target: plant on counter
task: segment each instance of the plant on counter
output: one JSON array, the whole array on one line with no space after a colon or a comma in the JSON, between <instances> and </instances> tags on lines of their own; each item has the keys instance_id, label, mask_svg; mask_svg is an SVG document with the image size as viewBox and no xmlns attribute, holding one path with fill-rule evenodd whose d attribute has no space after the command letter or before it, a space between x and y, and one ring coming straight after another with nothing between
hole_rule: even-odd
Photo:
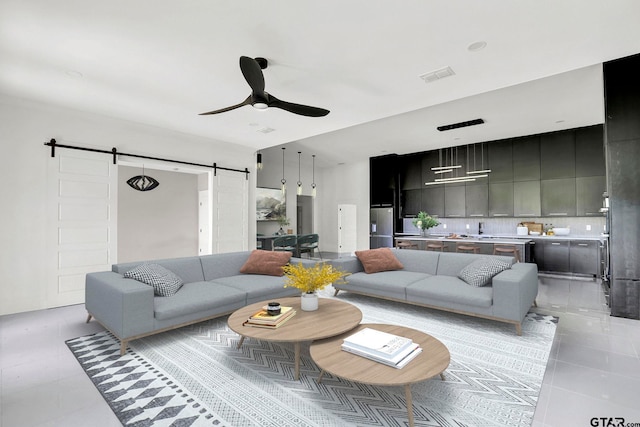
<instances>
[{"instance_id":1,"label":"plant on counter","mask_svg":"<svg viewBox=\"0 0 640 427\"><path fill-rule=\"evenodd\" d=\"M313 293L324 288L330 284L334 283L347 283L342 279L349 274L326 263L317 263L311 267L306 267L301 263L296 264L288 264L282 268L286 279L284 287L294 287L298 289L303 293Z\"/></svg>"},{"instance_id":2,"label":"plant on counter","mask_svg":"<svg viewBox=\"0 0 640 427\"><path fill-rule=\"evenodd\" d=\"M412 221L413 225L418 228L424 231L434 227L440 224L438 220L431 216L426 212L420 211L416 217Z\"/></svg>"}]
</instances>

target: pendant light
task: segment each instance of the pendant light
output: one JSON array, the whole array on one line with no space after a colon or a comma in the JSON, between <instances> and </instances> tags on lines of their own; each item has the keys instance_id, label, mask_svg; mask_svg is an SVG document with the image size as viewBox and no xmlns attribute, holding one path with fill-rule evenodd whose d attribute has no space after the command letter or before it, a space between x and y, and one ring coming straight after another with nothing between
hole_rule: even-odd
<instances>
[{"instance_id":1,"label":"pendant light","mask_svg":"<svg viewBox=\"0 0 640 427\"><path fill-rule=\"evenodd\" d=\"M159 182L152 177L145 175L144 163L142 169L142 175L135 176L127 180L127 184L132 188L139 191L150 191L154 189L159 186Z\"/></svg>"},{"instance_id":2,"label":"pendant light","mask_svg":"<svg viewBox=\"0 0 640 427\"><path fill-rule=\"evenodd\" d=\"M312 155L312 182L311 186L312 190L312 197L314 198L316 197L316 193L315 174L315 158L316 154Z\"/></svg>"},{"instance_id":3,"label":"pendant light","mask_svg":"<svg viewBox=\"0 0 640 427\"><path fill-rule=\"evenodd\" d=\"M256 164L256 169L259 171L263 169L262 156L262 152L261 154L258 150Z\"/></svg>"},{"instance_id":4,"label":"pendant light","mask_svg":"<svg viewBox=\"0 0 640 427\"><path fill-rule=\"evenodd\" d=\"M282 170L281 189L283 196L286 192L286 180L284 176L285 170L285 163L284 159L285 147L282 147L282 159L283 157Z\"/></svg>"},{"instance_id":5,"label":"pendant light","mask_svg":"<svg viewBox=\"0 0 640 427\"><path fill-rule=\"evenodd\" d=\"M298 151L299 161L299 174L297 184L297 195L301 195L302 193L301 171L301 151Z\"/></svg>"},{"instance_id":6,"label":"pendant light","mask_svg":"<svg viewBox=\"0 0 640 427\"><path fill-rule=\"evenodd\" d=\"M481 170L477 170L476 167L476 152L475 152L477 144L474 144L474 154L473 152L474 160L474 170L472 171L467 171L467 174L483 174L490 173L492 169L485 169L484 166L484 143L480 143L481 147Z\"/></svg>"}]
</instances>

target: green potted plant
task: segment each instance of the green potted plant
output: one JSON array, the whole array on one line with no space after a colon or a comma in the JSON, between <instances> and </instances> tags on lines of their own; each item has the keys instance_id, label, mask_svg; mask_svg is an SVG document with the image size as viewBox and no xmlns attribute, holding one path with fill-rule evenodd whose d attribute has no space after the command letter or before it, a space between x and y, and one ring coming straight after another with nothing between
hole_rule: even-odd
<instances>
[{"instance_id":1,"label":"green potted plant","mask_svg":"<svg viewBox=\"0 0 640 427\"><path fill-rule=\"evenodd\" d=\"M278 224L279 222L280 228L277 233L279 235L284 235L285 233L283 227L286 226L290 224L290 219L284 216L279 216L277 219Z\"/></svg>"},{"instance_id":2,"label":"green potted plant","mask_svg":"<svg viewBox=\"0 0 640 427\"><path fill-rule=\"evenodd\" d=\"M412 221L413 225L417 228L421 230L421 235L426 235L428 229L432 228L440 224L438 220L431 216L426 212L420 211L416 217Z\"/></svg>"}]
</instances>

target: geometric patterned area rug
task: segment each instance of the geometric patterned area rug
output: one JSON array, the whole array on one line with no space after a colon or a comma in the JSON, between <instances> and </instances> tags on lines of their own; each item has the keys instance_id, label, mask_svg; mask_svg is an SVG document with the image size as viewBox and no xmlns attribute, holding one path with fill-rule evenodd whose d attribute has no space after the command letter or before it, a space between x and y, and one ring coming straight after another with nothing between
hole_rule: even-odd
<instances>
[{"instance_id":1,"label":"geometric patterned area rug","mask_svg":"<svg viewBox=\"0 0 640 427\"><path fill-rule=\"evenodd\" d=\"M316 381L320 372L309 356L308 344L302 346L299 382L294 380L293 345L246 339L240 349L236 348L240 337L228 328L226 316L131 342L125 356L119 356L119 343L106 331L66 342L91 380L124 426L224 426L231 427L254 426L292 427L309 426L408 426L404 389L400 387L378 387L351 382L326 374L320 384ZM358 306L363 311L363 322L399 324L420 330L436 337L448 347L452 357L443 382L439 377L412 385L415 426L531 426L558 319L529 312L522 325L523 336L517 336L513 325L342 292L338 298ZM333 298L329 288L322 297Z\"/></svg>"}]
</instances>

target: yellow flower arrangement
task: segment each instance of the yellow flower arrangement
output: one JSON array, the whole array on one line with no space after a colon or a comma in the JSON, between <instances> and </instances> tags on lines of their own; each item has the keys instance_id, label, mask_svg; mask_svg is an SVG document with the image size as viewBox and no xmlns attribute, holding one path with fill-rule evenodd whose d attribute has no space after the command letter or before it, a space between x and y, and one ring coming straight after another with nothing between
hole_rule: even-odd
<instances>
[{"instance_id":1,"label":"yellow flower arrangement","mask_svg":"<svg viewBox=\"0 0 640 427\"><path fill-rule=\"evenodd\" d=\"M285 288L290 287L294 287L305 293L312 293L317 291L323 289L330 284L334 283L345 283L343 277L349 274L335 268L329 264L323 263L317 263L311 267L306 267L301 263L296 264L289 264L283 267L283 271L286 277Z\"/></svg>"}]
</instances>

